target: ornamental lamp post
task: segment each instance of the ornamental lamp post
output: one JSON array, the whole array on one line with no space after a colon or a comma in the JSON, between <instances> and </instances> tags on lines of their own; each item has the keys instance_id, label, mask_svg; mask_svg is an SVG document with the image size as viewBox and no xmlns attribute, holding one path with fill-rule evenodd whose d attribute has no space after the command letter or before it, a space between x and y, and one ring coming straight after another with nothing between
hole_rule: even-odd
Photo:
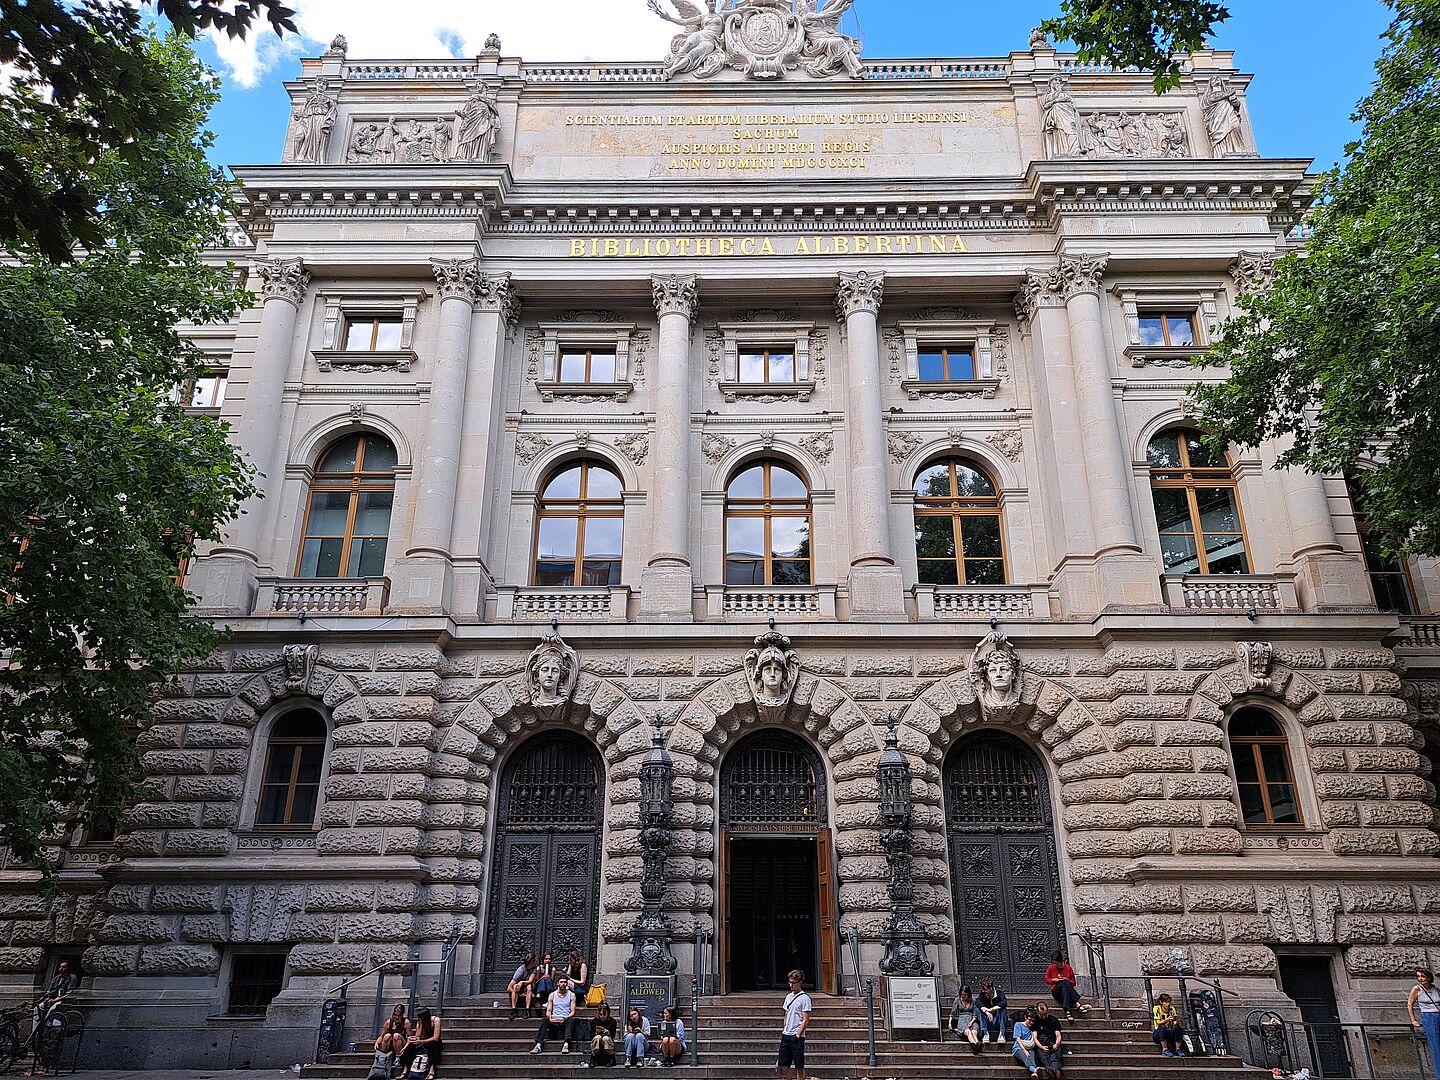
<instances>
[{"instance_id":1,"label":"ornamental lamp post","mask_svg":"<svg viewBox=\"0 0 1440 1080\"><path fill-rule=\"evenodd\" d=\"M911 821L913 809L910 787L912 775L908 757L898 748L898 732L892 719L885 740L885 747L876 766L882 828L880 836L889 869L887 888L891 910L884 933L884 952L879 967L882 974L904 976L931 976L935 967L925 954L925 932L914 911L914 895Z\"/></svg>"},{"instance_id":2,"label":"ornamental lamp post","mask_svg":"<svg viewBox=\"0 0 1440 1080\"><path fill-rule=\"evenodd\" d=\"M641 884L642 910L632 931L632 954L625 964L627 973L646 975L673 975L678 964L671 951L672 927L661 909L664 895L666 853L672 838L668 826L673 811L672 794L675 769L657 721L652 733L652 744L640 767L641 794L639 804L643 819L640 837L643 869Z\"/></svg>"}]
</instances>

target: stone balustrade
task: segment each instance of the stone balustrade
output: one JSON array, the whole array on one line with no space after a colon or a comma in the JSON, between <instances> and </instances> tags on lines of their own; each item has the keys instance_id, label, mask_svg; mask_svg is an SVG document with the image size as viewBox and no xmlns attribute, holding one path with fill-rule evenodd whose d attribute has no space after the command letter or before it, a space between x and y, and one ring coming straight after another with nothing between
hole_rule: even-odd
<instances>
[{"instance_id":1,"label":"stone balustrade","mask_svg":"<svg viewBox=\"0 0 1440 1080\"><path fill-rule=\"evenodd\" d=\"M579 622L626 621L631 589L627 586L609 586L573 588L501 586L497 590L496 621L531 622L549 623L554 618L566 623Z\"/></svg>"},{"instance_id":2,"label":"stone balustrade","mask_svg":"<svg viewBox=\"0 0 1440 1080\"><path fill-rule=\"evenodd\" d=\"M257 615L306 613L310 615L380 615L385 607L389 590L389 578L285 578L267 577L258 579L254 611Z\"/></svg>"},{"instance_id":3,"label":"stone balustrade","mask_svg":"<svg viewBox=\"0 0 1440 1080\"><path fill-rule=\"evenodd\" d=\"M1244 613L1252 609L1260 613L1299 610L1294 574L1269 575L1166 575L1162 578L1165 600L1172 609L1178 611Z\"/></svg>"},{"instance_id":4,"label":"stone balustrade","mask_svg":"<svg viewBox=\"0 0 1440 1080\"><path fill-rule=\"evenodd\" d=\"M1408 640L1402 641L1402 646L1412 651L1420 651L1429 652L1440 651L1440 619L1409 617L1402 621L1409 632Z\"/></svg>"},{"instance_id":5,"label":"stone balustrade","mask_svg":"<svg viewBox=\"0 0 1440 1080\"><path fill-rule=\"evenodd\" d=\"M737 621L765 621L772 615L779 619L834 619L836 615L836 586L706 586L707 618L714 620Z\"/></svg>"},{"instance_id":6,"label":"stone balustrade","mask_svg":"<svg viewBox=\"0 0 1440 1080\"><path fill-rule=\"evenodd\" d=\"M993 617L1007 619L1026 619L1049 616L1048 587L1043 585L977 586L944 586L916 584L911 591L915 601L916 617L920 621L937 620L957 621L987 620Z\"/></svg>"}]
</instances>

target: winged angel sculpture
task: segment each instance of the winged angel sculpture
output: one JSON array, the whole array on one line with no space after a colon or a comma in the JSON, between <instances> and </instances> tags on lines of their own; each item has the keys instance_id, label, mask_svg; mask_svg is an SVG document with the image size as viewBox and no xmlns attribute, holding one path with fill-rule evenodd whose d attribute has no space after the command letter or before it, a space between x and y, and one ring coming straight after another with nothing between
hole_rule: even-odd
<instances>
[{"instance_id":1,"label":"winged angel sculpture","mask_svg":"<svg viewBox=\"0 0 1440 1080\"><path fill-rule=\"evenodd\" d=\"M812 77L825 78L843 72L852 78L864 78L859 41L838 32L839 18L852 6L855 0L704 0L704 10L688 0L670 0L676 14L666 11L657 0L646 0L650 10L685 31L674 36L664 71L666 79L688 73L699 79L711 78L728 65L755 79L782 78L786 70L801 68Z\"/></svg>"}]
</instances>

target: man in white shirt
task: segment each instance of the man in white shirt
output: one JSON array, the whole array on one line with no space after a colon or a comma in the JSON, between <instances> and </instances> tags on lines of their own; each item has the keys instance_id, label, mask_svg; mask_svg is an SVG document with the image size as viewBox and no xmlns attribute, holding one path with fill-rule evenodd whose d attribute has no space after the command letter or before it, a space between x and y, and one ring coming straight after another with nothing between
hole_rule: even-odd
<instances>
[{"instance_id":1,"label":"man in white shirt","mask_svg":"<svg viewBox=\"0 0 1440 1080\"><path fill-rule=\"evenodd\" d=\"M563 1031L562 1054L569 1054L576 1015L576 998L568 978L562 976L558 979L556 990L551 994L543 1017L536 1034L534 1046L529 1053L536 1054L543 1053L544 1043L552 1026L561 1027Z\"/></svg>"},{"instance_id":2,"label":"man in white shirt","mask_svg":"<svg viewBox=\"0 0 1440 1080\"><path fill-rule=\"evenodd\" d=\"M805 1034L812 1013L813 1005L811 999L803 990L803 972L793 969L788 975L789 991L784 1003L785 1021L781 1036L776 1074L784 1079L787 1068L794 1080L805 1080Z\"/></svg>"}]
</instances>

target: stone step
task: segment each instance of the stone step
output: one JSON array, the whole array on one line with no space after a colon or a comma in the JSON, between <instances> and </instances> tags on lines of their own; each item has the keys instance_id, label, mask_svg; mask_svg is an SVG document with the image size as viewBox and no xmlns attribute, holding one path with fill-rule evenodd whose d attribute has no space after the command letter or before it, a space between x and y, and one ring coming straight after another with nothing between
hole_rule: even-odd
<instances>
[{"instance_id":1,"label":"stone step","mask_svg":"<svg viewBox=\"0 0 1440 1080\"><path fill-rule=\"evenodd\" d=\"M461 1065L444 1062L441 1067L444 1080L536 1080L577 1075L613 1074L639 1077L672 1075L682 1080L774 1080L773 1060L759 1065L727 1063L702 1058L701 1065L628 1070L618 1065L612 1069L586 1070L581 1056L541 1055L516 1064ZM1236 1080L1241 1077L1259 1079L1269 1075L1261 1070L1228 1068L1197 1059L1135 1059L1122 1064L1069 1064L1065 1069L1067 1080ZM904 1080L1012 1080L1021 1075L1013 1059L973 1060L966 1057L944 1066L907 1071ZM341 1068L327 1064L306 1066L302 1075L307 1080L361 1080L365 1075L363 1068ZM826 1068L820 1080L857 1080L864 1077L885 1077L884 1066L870 1067L862 1063Z\"/></svg>"}]
</instances>

